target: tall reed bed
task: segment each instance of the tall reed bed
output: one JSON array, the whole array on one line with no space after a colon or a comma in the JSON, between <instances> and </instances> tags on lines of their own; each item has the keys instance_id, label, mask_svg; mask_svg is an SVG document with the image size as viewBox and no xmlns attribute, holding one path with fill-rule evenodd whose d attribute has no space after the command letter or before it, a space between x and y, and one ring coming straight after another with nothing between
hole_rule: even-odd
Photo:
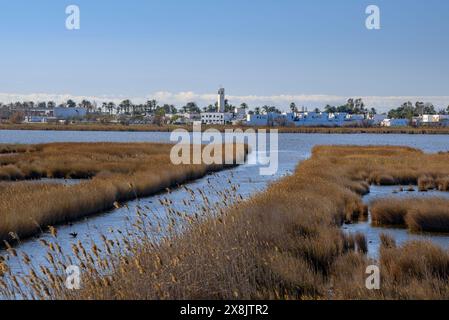
<instances>
[{"instance_id":1,"label":"tall reed bed","mask_svg":"<svg viewBox=\"0 0 449 320\"><path fill-rule=\"evenodd\" d=\"M445 233L449 232L449 199L434 197L428 198L394 199L396 198L379 199L372 203L371 208L372 219L374 224L390 226L393 225L405 227L414 232L434 232Z\"/></svg>"},{"instance_id":2,"label":"tall reed bed","mask_svg":"<svg viewBox=\"0 0 449 320\"><path fill-rule=\"evenodd\" d=\"M107 131L130 132L169 132L180 128L188 130L192 130L192 125L158 125L148 124L130 125L111 123L84 123L62 124L54 124L50 123L44 124L19 124L1 123L0 130L35 130L58 131ZM449 134L449 128L444 126L440 127L365 127L361 126L355 127L348 126L344 127L306 127L287 126L283 127L275 127L281 133L295 133L318 134L427 134L431 135L438 134ZM214 125L204 125L202 129L213 128L223 131L226 129L236 129L236 126ZM273 129L273 127L252 127L255 129ZM243 129L249 128L246 126L239 127Z\"/></svg>"},{"instance_id":3,"label":"tall reed bed","mask_svg":"<svg viewBox=\"0 0 449 320\"><path fill-rule=\"evenodd\" d=\"M45 229L49 226L74 220L110 209L122 202L140 197L144 197L188 181L202 177L209 173L229 167L225 165L172 165L170 158L171 145L163 144L130 143L124 144L113 143L69 144L51 144L34 146L10 147L16 150L26 149L28 151L1 157L0 162L0 240L12 240L33 235ZM82 183L74 185L30 184L23 182L8 183L2 185L1 180L16 180L44 178L71 178L86 179ZM235 148L233 158L245 157L246 148Z\"/></svg>"},{"instance_id":4,"label":"tall reed bed","mask_svg":"<svg viewBox=\"0 0 449 320\"><path fill-rule=\"evenodd\" d=\"M267 190L249 199L227 205L228 195L224 193L221 208L209 203L193 215L176 210L170 202L166 202L169 226L160 234L160 226L150 213L140 209L138 213L142 218L125 237L104 238L103 255L99 254L98 244L87 250L79 245L73 248L83 271L83 285L80 291L65 290L62 280L53 275L63 275L64 262L55 262L53 271L41 270L42 277L30 272L32 279L23 281L34 288L32 297L58 299L346 299L382 299L449 298L449 253L429 243L413 242L397 248L393 239L383 235L379 261L372 261L366 256L367 244L363 235L348 235L341 230L342 223L366 219L366 209L360 196L369 191L369 183L390 183L402 181L417 181L420 175L443 177L449 173L449 154L427 155L415 149L395 147L314 147L312 158L300 164L293 175L269 186ZM365 286L367 265L377 264L380 268L382 281L380 290L368 290ZM3 293L10 296L21 291L8 274L7 263L4 263ZM53 261L65 261L53 246ZM186 189L186 194L196 198L194 191Z\"/></svg>"}]
</instances>

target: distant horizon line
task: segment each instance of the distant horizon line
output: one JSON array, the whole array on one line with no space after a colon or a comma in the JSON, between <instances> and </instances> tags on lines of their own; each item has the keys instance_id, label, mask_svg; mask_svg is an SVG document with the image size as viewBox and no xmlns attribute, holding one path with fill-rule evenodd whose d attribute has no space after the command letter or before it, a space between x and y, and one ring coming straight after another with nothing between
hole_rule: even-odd
<instances>
[{"instance_id":1,"label":"distant horizon line","mask_svg":"<svg viewBox=\"0 0 449 320\"><path fill-rule=\"evenodd\" d=\"M279 94L277 95L227 95L226 98L232 105L239 105L244 102L253 108L258 106L269 105L273 105L285 110L288 110L290 103L293 102L299 107L303 106L308 108L323 107L330 105L336 106L345 104L349 98L362 98L367 108L375 108L379 111L387 111L394 107L398 107L405 102L410 101L414 103L418 101L426 103L430 102L438 109L446 109L449 105L449 96L378 96L354 95L350 96L319 94ZM182 91L177 93L166 91L160 91L143 96L105 95L80 95L66 94L32 93L25 94L11 93L0 93L0 103L6 104L18 102L44 102L53 101L58 104L65 102L70 99L76 102L80 102L86 100L100 104L104 102L110 102L119 103L124 100L128 99L132 102L137 104L144 103L149 100L155 100L162 104L184 105L189 102L194 102L202 106L207 106L216 102L217 94L208 93L204 94L199 94L192 91Z\"/></svg>"}]
</instances>

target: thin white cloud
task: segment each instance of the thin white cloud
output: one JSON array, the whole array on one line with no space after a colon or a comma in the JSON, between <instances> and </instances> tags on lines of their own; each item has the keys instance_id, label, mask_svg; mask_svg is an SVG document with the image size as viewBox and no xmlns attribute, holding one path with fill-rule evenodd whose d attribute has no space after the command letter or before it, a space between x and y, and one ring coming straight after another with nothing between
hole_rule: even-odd
<instances>
[{"instance_id":1,"label":"thin white cloud","mask_svg":"<svg viewBox=\"0 0 449 320\"><path fill-rule=\"evenodd\" d=\"M24 94L0 93L0 102L5 103L20 101L53 101L60 103L71 99L78 102L84 99L94 101L100 104L103 102L112 101L118 103L128 97L133 103L143 103L149 99L154 99L161 103L175 104L177 106L181 106L188 102L193 101L197 103L201 106L212 104L216 101L216 94L201 94L190 91L180 92L175 93L166 91L161 91L142 97L108 96L80 96L68 94L56 94L38 93ZM333 105L340 105L345 103L349 97L343 96L319 94L312 95L300 94L282 94L278 95L246 95L242 96L232 95L228 95L227 98L232 104L237 105L243 102L247 103L252 107L264 105L275 105L287 111L290 103L294 102L299 106L304 106L309 108L322 107L328 104ZM449 104L449 96L361 96L353 95L352 97L356 98L361 97L368 108L374 107L380 111L386 111L394 107L400 106L403 102L410 101L414 102L418 101L431 102L438 108L446 108Z\"/></svg>"}]
</instances>

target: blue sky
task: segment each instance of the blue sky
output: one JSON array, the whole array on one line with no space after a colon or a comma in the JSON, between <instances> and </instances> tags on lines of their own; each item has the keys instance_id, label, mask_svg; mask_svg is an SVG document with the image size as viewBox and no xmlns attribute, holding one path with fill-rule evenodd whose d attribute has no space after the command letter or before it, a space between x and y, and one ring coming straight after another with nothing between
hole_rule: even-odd
<instances>
[{"instance_id":1,"label":"blue sky","mask_svg":"<svg viewBox=\"0 0 449 320\"><path fill-rule=\"evenodd\" d=\"M221 84L235 101L248 100L250 104L276 103L285 106L290 99L312 106L339 101L351 96L361 96L377 107L397 104L408 97L421 100L432 99L436 105L449 105L449 40L449 0L370 0L167 0L38 0L0 0L0 100L39 98L91 97L99 99L129 97L140 99L152 97L180 104L187 100L196 100L200 103L207 103ZM79 5L81 12L81 30L68 32L65 27L65 7L71 4ZM365 8L371 4L379 5L381 12L381 30L375 31L365 29Z\"/></svg>"}]
</instances>

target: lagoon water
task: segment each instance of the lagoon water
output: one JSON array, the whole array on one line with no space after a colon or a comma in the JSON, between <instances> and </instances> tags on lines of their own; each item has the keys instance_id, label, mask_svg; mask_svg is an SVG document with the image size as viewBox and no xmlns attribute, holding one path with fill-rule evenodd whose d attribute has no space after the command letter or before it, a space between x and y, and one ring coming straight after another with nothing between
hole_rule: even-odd
<instances>
[{"instance_id":1,"label":"lagoon water","mask_svg":"<svg viewBox=\"0 0 449 320\"><path fill-rule=\"evenodd\" d=\"M426 241L430 241L444 248L449 248L449 235L445 234L427 233L411 233L406 229L397 228L377 227L371 225L371 216L369 215L368 221L343 226L343 229L350 234L363 233L366 237L368 244L368 255L372 258L376 259L378 256L381 243L380 242L380 236L382 233L392 236L395 240L397 245L400 245L407 241L413 240ZM409 186L403 186L403 191L399 192L399 186L371 186L370 191L363 199L365 204L369 205L373 201L377 199L382 199L391 197L404 199L413 197L414 198L436 197L449 199L449 192L442 192L434 190L433 191L421 192L417 190L412 192L406 191Z\"/></svg>"},{"instance_id":2,"label":"lagoon water","mask_svg":"<svg viewBox=\"0 0 449 320\"><path fill-rule=\"evenodd\" d=\"M220 172L188 184L190 189L203 191L212 199L217 198L218 192L229 192L230 187L229 180L238 187L238 193L247 198L253 194L261 191L271 182L291 173L299 162L310 157L312 148L317 145L347 144L356 145L387 145L408 146L418 148L430 153L442 151L449 151L449 135L410 135L344 134L279 134L279 171L273 176L259 176L259 166L246 164L230 170ZM135 214L137 207L148 207L152 215L163 217L165 213L165 207L159 203L159 199L165 198L170 199L179 210L194 213L201 205L201 201L195 205L184 205L182 200L187 200L191 197L184 189L179 188L168 194L161 194L150 197L129 202L125 207L98 215L58 228L58 243L69 253L71 244L81 240L89 248L92 241L98 241L100 233L107 234L114 230L125 230L129 225ZM30 144L60 142L170 142L170 133L160 132L102 132L38 131L0 131L0 143L17 143ZM26 252L35 263L46 264L45 257L46 251L39 243L36 237L22 242L17 248L19 252ZM15 272L21 272L22 268L19 262L11 260L10 265ZM39 238L51 241L51 236L43 233ZM77 233L77 239L72 238L71 233ZM449 241L444 241L439 243L449 245ZM400 239L409 239L406 234ZM374 244L371 249L376 250ZM6 253L0 251L0 255Z\"/></svg>"}]
</instances>

